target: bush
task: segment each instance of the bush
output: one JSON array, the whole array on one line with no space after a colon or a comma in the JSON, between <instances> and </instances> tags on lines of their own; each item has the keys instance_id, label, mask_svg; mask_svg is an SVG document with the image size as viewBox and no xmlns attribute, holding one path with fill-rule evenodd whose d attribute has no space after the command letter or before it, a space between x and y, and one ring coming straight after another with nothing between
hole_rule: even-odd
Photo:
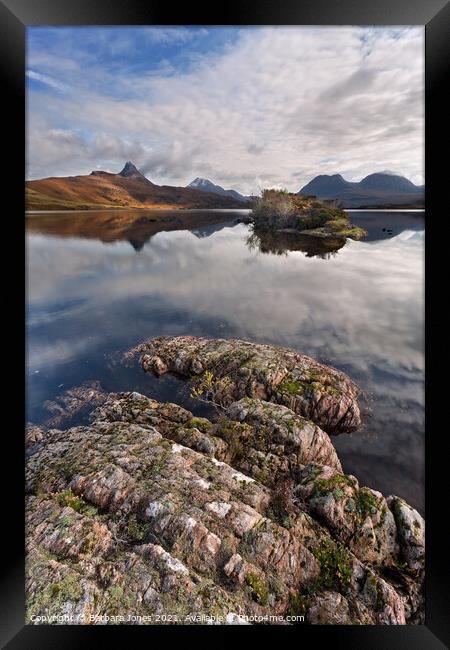
<instances>
[{"instance_id":1,"label":"bush","mask_svg":"<svg viewBox=\"0 0 450 650\"><path fill-rule=\"evenodd\" d=\"M288 227L294 225L296 214L296 207L290 194L284 190L263 190L261 197L255 200L251 216L256 227L271 229Z\"/></svg>"},{"instance_id":2,"label":"bush","mask_svg":"<svg viewBox=\"0 0 450 650\"><path fill-rule=\"evenodd\" d=\"M274 232L282 229L311 230L321 229L318 233L322 236L340 236L344 238L348 237L359 240L367 234L363 229L352 226L349 220L348 214L331 202L323 202L299 195L290 193L285 190L265 189L259 198L254 201L252 211L250 216L254 227L254 231L270 231Z\"/></svg>"}]
</instances>

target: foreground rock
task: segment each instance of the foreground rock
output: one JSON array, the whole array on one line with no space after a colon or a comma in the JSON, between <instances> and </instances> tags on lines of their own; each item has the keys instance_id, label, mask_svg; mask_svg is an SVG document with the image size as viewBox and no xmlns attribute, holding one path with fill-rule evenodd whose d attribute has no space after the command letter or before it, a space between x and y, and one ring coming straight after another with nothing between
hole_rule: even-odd
<instances>
[{"instance_id":1,"label":"foreground rock","mask_svg":"<svg viewBox=\"0 0 450 650\"><path fill-rule=\"evenodd\" d=\"M247 397L232 403L216 422L201 418L174 404L160 403L137 393L104 395L87 424L63 430L32 427L26 471L27 507L27 615L29 622L39 622L39 618L65 615L80 623L103 623L103 616L147 616L134 622L173 623L206 622L205 616L224 623L246 622L246 617L277 616L303 616L311 624L401 624L423 620L423 518L398 497L385 498L380 494L359 486L355 478L345 475L326 432L283 405ZM205 618L192 620L193 613Z\"/></svg>"},{"instance_id":2,"label":"foreground rock","mask_svg":"<svg viewBox=\"0 0 450 650\"><path fill-rule=\"evenodd\" d=\"M223 416L213 423L205 418L193 417L191 412L174 404L160 403L137 393L107 396L102 405L91 416L94 420L132 422L147 426L156 426L169 439L230 464L268 486L274 486L280 481L289 478L297 480L304 465L311 462L322 463L341 471L341 465L330 439L319 427L299 416L286 407L249 398L245 398L231 405Z\"/></svg>"},{"instance_id":3,"label":"foreground rock","mask_svg":"<svg viewBox=\"0 0 450 650\"><path fill-rule=\"evenodd\" d=\"M169 372L189 378L195 378L195 383L204 394L218 403L226 406L246 396L285 405L298 414L314 422L328 433L341 433L354 431L361 423L358 401L359 389L344 373L319 363L311 358L290 349L238 340L211 339L189 336L157 338L144 343L131 350L129 355L140 354L144 370L160 375Z\"/></svg>"}]
</instances>

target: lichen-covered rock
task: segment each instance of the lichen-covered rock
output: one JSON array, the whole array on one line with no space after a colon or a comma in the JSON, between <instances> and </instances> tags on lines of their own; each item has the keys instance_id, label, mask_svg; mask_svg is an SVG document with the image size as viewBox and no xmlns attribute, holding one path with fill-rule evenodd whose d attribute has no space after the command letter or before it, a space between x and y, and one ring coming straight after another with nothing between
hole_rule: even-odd
<instances>
[{"instance_id":1,"label":"lichen-covered rock","mask_svg":"<svg viewBox=\"0 0 450 650\"><path fill-rule=\"evenodd\" d=\"M364 578L359 587L359 597L353 602L358 620L363 623L373 623L385 625L401 625L406 623L405 611L404 596L396 591L392 586L373 572L369 570L365 572Z\"/></svg>"},{"instance_id":2,"label":"lichen-covered rock","mask_svg":"<svg viewBox=\"0 0 450 650\"><path fill-rule=\"evenodd\" d=\"M301 588L297 594L291 598L290 609L291 613L304 614L308 623L319 624L385 624L394 625L403 624L407 621L405 604L407 597L403 591L397 590L370 567L362 563L345 546L329 537L321 528L315 530L315 538L310 541L310 548L320 567L320 572L313 582Z\"/></svg>"},{"instance_id":3,"label":"lichen-covered rock","mask_svg":"<svg viewBox=\"0 0 450 650\"><path fill-rule=\"evenodd\" d=\"M372 564L386 566L392 564L398 555L397 531L394 517L385 499L381 493L365 487L360 488L356 478L339 472L332 468L312 464L304 467L296 491L296 496L306 504L310 512L324 522L335 538L346 544L358 558Z\"/></svg>"},{"instance_id":4,"label":"lichen-covered rock","mask_svg":"<svg viewBox=\"0 0 450 650\"><path fill-rule=\"evenodd\" d=\"M25 432L25 445L27 449L39 443L44 439L45 433L45 429L41 427L31 424L27 424Z\"/></svg>"},{"instance_id":5,"label":"lichen-covered rock","mask_svg":"<svg viewBox=\"0 0 450 650\"><path fill-rule=\"evenodd\" d=\"M165 438L153 427L120 422L97 421L90 426L79 426L65 431L49 430L44 444L29 457L27 465L27 484L29 493L46 496L39 506L39 516L34 512L27 531L31 557L34 551L51 553L58 561L70 561L72 568L91 580L97 589L102 590L95 577L95 557L102 557L102 565L125 550L140 554L143 544L152 544L162 550L151 549L152 566L183 578L187 590L204 578L223 591L220 575L234 553L245 557L249 567L237 600L233 590L229 595L230 611L248 614L269 607L274 611L284 611L291 590L313 579L318 570L314 557L298 537L269 517L270 494L267 488L225 463ZM165 594L166 607L179 608L176 598L178 579L162 579L154 588L159 599ZM280 586L276 593L270 591L269 585L272 580ZM30 566L31 575L36 578L35 570ZM30 597L34 602L34 590Z\"/></svg>"},{"instance_id":6,"label":"lichen-covered rock","mask_svg":"<svg viewBox=\"0 0 450 650\"><path fill-rule=\"evenodd\" d=\"M81 624L89 622L96 609L96 601L102 596L102 591L95 582L86 578L83 570L74 569L70 562L61 562L46 552L31 544L27 555L26 566L26 592L27 604L26 617L27 623L40 624L57 623L64 623Z\"/></svg>"},{"instance_id":7,"label":"lichen-covered rock","mask_svg":"<svg viewBox=\"0 0 450 650\"><path fill-rule=\"evenodd\" d=\"M208 371L212 375L207 392L223 405L228 405L245 397L251 397L286 405L295 412L311 420L328 433L352 432L361 424L358 400L359 389L344 373L319 363L311 358L290 349L238 340L211 339L189 336L176 337L161 337L146 342L131 350L127 355L141 354L142 367L158 376L170 372L201 381Z\"/></svg>"},{"instance_id":8,"label":"lichen-covered rock","mask_svg":"<svg viewBox=\"0 0 450 650\"><path fill-rule=\"evenodd\" d=\"M33 497L34 504L27 507L26 527L28 540L33 540L36 545L60 559L66 559L77 562L81 561L87 557L92 558L93 550L98 557L104 554L111 546L111 533L107 527L92 517L84 516L74 510L76 499L68 500L68 494L61 493L56 501L51 499L40 501ZM67 501L71 506L64 505ZM87 505L85 510L90 509ZM94 513L95 509L90 510Z\"/></svg>"},{"instance_id":9,"label":"lichen-covered rock","mask_svg":"<svg viewBox=\"0 0 450 650\"><path fill-rule=\"evenodd\" d=\"M250 398L245 398L230 405L226 413L228 418L250 425L251 434L242 443L248 453L248 447L261 451L264 455L273 454L286 461L290 467L290 474L294 475L301 466L313 462L319 465L326 465L334 468L338 471L342 471L341 465L330 439L319 427L312 422L296 414L290 409L284 406ZM247 463L250 469L252 460L248 455Z\"/></svg>"},{"instance_id":10,"label":"lichen-covered rock","mask_svg":"<svg viewBox=\"0 0 450 650\"><path fill-rule=\"evenodd\" d=\"M311 624L398 624L423 622L423 574L424 526L422 518L399 497L387 498L368 488L360 488L356 478L344 474L330 439L317 423L328 416L316 405L312 422L279 401L273 389L281 373L298 373L299 359L290 365L291 350L279 353L287 360L283 367L272 346L241 346L234 342L231 349L237 374L220 376L228 407L213 421L198 417L176 404L162 403L135 392L115 394L74 389L55 402L67 405L56 416L61 424L82 413L82 423L65 430L33 425L28 426L26 475L27 507L27 620L32 623L201 623L246 624L248 616L301 615ZM201 348L195 357L186 358L190 345L174 343L174 362L160 358L156 366L189 375L192 368L201 376L214 360L223 368L226 341L212 349L209 341L182 337Z\"/></svg>"},{"instance_id":11,"label":"lichen-covered rock","mask_svg":"<svg viewBox=\"0 0 450 650\"><path fill-rule=\"evenodd\" d=\"M397 528L402 558L409 568L419 571L423 570L425 562L425 523L420 514L402 499L396 496L389 496L387 501L394 515Z\"/></svg>"},{"instance_id":12,"label":"lichen-covered rock","mask_svg":"<svg viewBox=\"0 0 450 650\"><path fill-rule=\"evenodd\" d=\"M174 441L231 464L237 469L267 485L273 485L284 478L290 477L295 478L303 465L310 462L329 465L341 472L341 465L330 439L318 426L281 405L245 398L229 406L225 415L213 423L204 418L194 417L192 413L174 404L162 404L137 393L112 394L91 415L91 419L132 422L156 427Z\"/></svg>"},{"instance_id":13,"label":"lichen-covered rock","mask_svg":"<svg viewBox=\"0 0 450 650\"><path fill-rule=\"evenodd\" d=\"M312 624L320 624L347 625L352 623L351 619L348 602L342 595L336 592L326 592L315 595L312 599L308 609L307 621Z\"/></svg>"}]
</instances>

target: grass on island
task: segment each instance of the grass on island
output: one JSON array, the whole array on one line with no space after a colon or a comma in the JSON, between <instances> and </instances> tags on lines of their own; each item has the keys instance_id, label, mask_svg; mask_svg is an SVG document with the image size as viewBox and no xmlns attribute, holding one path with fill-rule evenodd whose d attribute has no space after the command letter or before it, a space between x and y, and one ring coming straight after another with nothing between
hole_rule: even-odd
<instances>
[{"instance_id":1,"label":"grass on island","mask_svg":"<svg viewBox=\"0 0 450 650\"><path fill-rule=\"evenodd\" d=\"M329 202L320 201L314 198L290 193L285 190L265 189L259 198L254 201L250 215L255 229L265 231L294 230L302 234L314 235L318 237L327 237L334 236L359 240L367 234L365 230L350 223L349 215L343 210Z\"/></svg>"}]
</instances>

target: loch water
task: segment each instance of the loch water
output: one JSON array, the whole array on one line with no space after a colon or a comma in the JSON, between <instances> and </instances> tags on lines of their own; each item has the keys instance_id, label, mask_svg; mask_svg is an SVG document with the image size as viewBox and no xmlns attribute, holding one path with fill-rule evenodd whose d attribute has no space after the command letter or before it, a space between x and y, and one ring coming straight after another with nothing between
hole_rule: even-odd
<instances>
[{"instance_id":1,"label":"loch water","mask_svg":"<svg viewBox=\"0 0 450 650\"><path fill-rule=\"evenodd\" d=\"M155 398L177 402L199 413L202 409L190 399L185 383L173 377L155 378L142 372L138 364L126 368L116 362L118 353L152 336L188 334L242 339L291 347L346 372L363 389L363 427L356 433L332 437L345 472L355 475L362 485L400 496L424 513L424 213L374 212L351 212L352 222L369 230L364 241L349 241L332 246L286 235L266 240L251 235L250 226L238 222L245 211L216 211L191 215L183 226L183 217L144 211L138 225L120 229L115 227L124 216L106 212L28 215L26 219L27 246L27 420L37 424L48 416L44 402L85 381L98 380L106 391L137 390Z\"/></svg>"}]
</instances>

